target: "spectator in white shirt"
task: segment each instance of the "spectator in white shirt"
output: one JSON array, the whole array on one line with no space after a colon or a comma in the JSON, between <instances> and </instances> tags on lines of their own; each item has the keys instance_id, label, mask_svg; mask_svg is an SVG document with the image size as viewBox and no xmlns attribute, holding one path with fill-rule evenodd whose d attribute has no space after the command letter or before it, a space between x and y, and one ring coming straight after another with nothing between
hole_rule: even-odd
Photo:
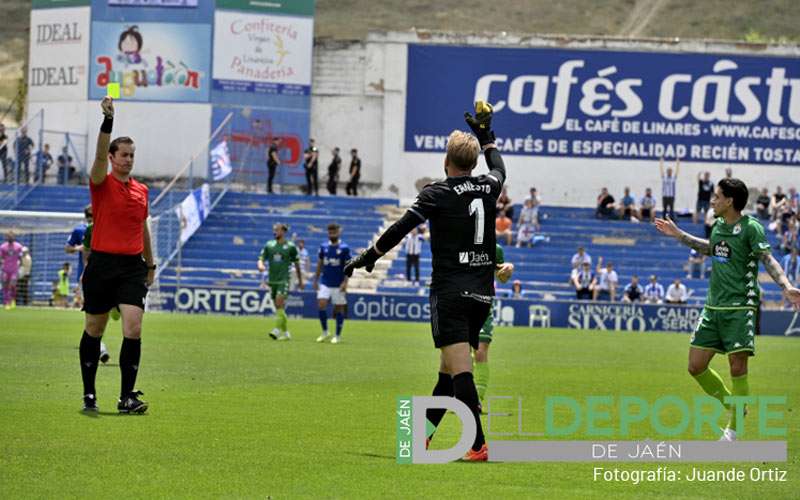
<instances>
[{"instance_id":1,"label":"spectator in white shirt","mask_svg":"<svg viewBox=\"0 0 800 500\"><path fill-rule=\"evenodd\" d=\"M593 300L609 300L614 303L616 296L616 291L618 284L618 276L616 272L613 268L613 264L609 263L603 268L603 258L599 256L598 261L596 280L597 281L593 291Z\"/></svg>"},{"instance_id":2,"label":"spectator in white shirt","mask_svg":"<svg viewBox=\"0 0 800 500\"><path fill-rule=\"evenodd\" d=\"M583 246L577 248L577 253L572 256L571 261L572 268L576 269L583 264L586 263L591 267L592 259L590 255L586 252Z\"/></svg>"},{"instance_id":3,"label":"spectator in white shirt","mask_svg":"<svg viewBox=\"0 0 800 500\"><path fill-rule=\"evenodd\" d=\"M521 211L518 222L517 239L517 248L524 245L530 247L541 241L549 241L548 237L536 234L539 228L532 199L526 199L524 207Z\"/></svg>"},{"instance_id":4,"label":"spectator in white shirt","mask_svg":"<svg viewBox=\"0 0 800 500\"><path fill-rule=\"evenodd\" d=\"M645 287L644 296L644 301L648 303L654 304L658 304L662 303L665 294L663 286L657 281L657 275L651 275L649 284Z\"/></svg>"},{"instance_id":5,"label":"spectator in white shirt","mask_svg":"<svg viewBox=\"0 0 800 500\"><path fill-rule=\"evenodd\" d=\"M705 279L705 256L692 249L689 255L686 267L687 273L686 278L689 279L696 277L700 279Z\"/></svg>"},{"instance_id":6,"label":"spectator in white shirt","mask_svg":"<svg viewBox=\"0 0 800 500\"><path fill-rule=\"evenodd\" d=\"M571 281L576 291L576 296L577 300L589 300L592 296L592 289L596 284L595 276L592 272L590 263L584 261L579 268L572 271Z\"/></svg>"},{"instance_id":7,"label":"spectator in white shirt","mask_svg":"<svg viewBox=\"0 0 800 500\"><path fill-rule=\"evenodd\" d=\"M796 246L792 248L790 253L785 255L781 261L781 265L787 278L793 283L797 283L800 282L800 258L798 258L798 247Z\"/></svg>"},{"instance_id":8,"label":"spectator in white shirt","mask_svg":"<svg viewBox=\"0 0 800 500\"><path fill-rule=\"evenodd\" d=\"M664 158L662 157L659 164L661 176L662 186L663 216L674 220L674 205L676 193L676 181L679 173L680 163L680 158L676 159L676 163L674 175L672 168L666 168L666 176L664 169Z\"/></svg>"},{"instance_id":9,"label":"spectator in white shirt","mask_svg":"<svg viewBox=\"0 0 800 500\"><path fill-rule=\"evenodd\" d=\"M644 297L644 291L643 287L639 284L639 280L637 275L633 275L629 284L625 287L622 298L623 302L629 303L642 301Z\"/></svg>"},{"instance_id":10,"label":"spectator in white shirt","mask_svg":"<svg viewBox=\"0 0 800 500\"><path fill-rule=\"evenodd\" d=\"M536 229L536 233L540 231L539 210L541 203L541 199L537 192L537 190L535 187L531 187L529 196L525 198L526 204L530 200L532 204L533 221Z\"/></svg>"},{"instance_id":11,"label":"spectator in white shirt","mask_svg":"<svg viewBox=\"0 0 800 500\"><path fill-rule=\"evenodd\" d=\"M418 285L420 278L420 258L422 247L424 240L424 236L418 228L414 228L405 238L404 244L404 248L406 252L406 278L408 281L412 281L411 277L412 267L415 272L414 284Z\"/></svg>"},{"instance_id":12,"label":"spectator in white shirt","mask_svg":"<svg viewBox=\"0 0 800 500\"><path fill-rule=\"evenodd\" d=\"M689 293L687 287L683 284L681 282L680 278L676 278L672 284L667 289L665 299L666 302L672 304L684 304L688 301Z\"/></svg>"}]
</instances>

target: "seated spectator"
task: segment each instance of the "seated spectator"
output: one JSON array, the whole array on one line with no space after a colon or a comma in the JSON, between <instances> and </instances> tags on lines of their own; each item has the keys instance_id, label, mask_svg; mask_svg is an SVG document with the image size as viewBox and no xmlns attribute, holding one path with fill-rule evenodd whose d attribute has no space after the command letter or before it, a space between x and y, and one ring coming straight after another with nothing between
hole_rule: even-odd
<instances>
[{"instance_id":1,"label":"seated spectator","mask_svg":"<svg viewBox=\"0 0 800 500\"><path fill-rule=\"evenodd\" d=\"M521 299L522 297L522 284L520 280L514 280L512 284L512 298L517 299Z\"/></svg>"},{"instance_id":2,"label":"seated spectator","mask_svg":"<svg viewBox=\"0 0 800 500\"><path fill-rule=\"evenodd\" d=\"M615 200L613 196L608 192L607 188L603 187L600 194L597 199L596 218L613 218L614 214L614 206Z\"/></svg>"},{"instance_id":3,"label":"seated spectator","mask_svg":"<svg viewBox=\"0 0 800 500\"><path fill-rule=\"evenodd\" d=\"M577 252L572 256L571 261L571 266L575 269L579 268L582 264L587 263L590 267L592 263L592 257L587 253L585 251L584 247L581 246L577 248Z\"/></svg>"},{"instance_id":4,"label":"seated spectator","mask_svg":"<svg viewBox=\"0 0 800 500\"><path fill-rule=\"evenodd\" d=\"M672 284L667 289L665 297L665 302L671 304L684 304L688 301L689 293L687 287L683 284L681 282L680 278L676 278Z\"/></svg>"},{"instance_id":5,"label":"seated spectator","mask_svg":"<svg viewBox=\"0 0 800 500\"><path fill-rule=\"evenodd\" d=\"M692 249L689 255L686 267L687 273L686 278L689 279L694 278L705 279L705 262L706 256L697 252L696 250Z\"/></svg>"},{"instance_id":6,"label":"seated spectator","mask_svg":"<svg viewBox=\"0 0 800 500\"><path fill-rule=\"evenodd\" d=\"M518 223L521 224L530 224L534 226L534 229L537 233L540 229L538 219L538 208L534 204L533 199L527 198L524 202L524 204L519 216Z\"/></svg>"},{"instance_id":7,"label":"seated spectator","mask_svg":"<svg viewBox=\"0 0 800 500\"><path fill-rule=\"evenodd\" d=\"M628 220L636 216L636 205L634 197L630 193L630 188L625 186L624 190L624 194L621 200L619 207L619 218L621 219Z\"/></svg>"},{"instance_id":8,"label":"seated spectator","mask_svg":"<svg viewBox=\"0 0 800 500\"><path fill-rule=\"evenodd\" d=\"M517 241L516 245L518 249L523 246L531 247L542 241L549 241L549 237L542 235L536 234L538 230L538 223L535 222L536 217L533 211L532 200L526 198L525 205L520 214L518 222L517 236Z\"/></svg>"},{"instance_id":9,"label":"seated spectator","mask_svg":"<svg viewBox=\"0 0 800 500\"><path fill-rule=\"evenodd\" d=\"M530 188L530 192L529 196L525 198L526 204L530 200L532 204L534 217L534 223L536 228L536 232L540 232L539 209L541 205L541 200L539 196L535 187Z\"/></svg>"},{"instance_id":10,"label":"seated spectator","mask_svg":"<svg viewBox=\"0 0 800 500\"><path fill-rule=\"evenodd\" d=\"M792 249L798 246L798 227L796 219L792 217L787 220L786 228L781 236L780 248L784 254L790 253Z\"/></svg>"},{"instance_id":11,"label":"seated spectator","mask_svg":"<svg viewBox=\"0 0 800 500\"><path fill-rule=\"evenodd\" d=\"M496 237L499 243L500 239L505 239L506 245L511 247L513 234L511 229L512 223L511 219L503 213L499 213L495 221L496 229Z\"/></svg>"},{"instance_id":12,"label":"seated spectator","mask_svg":"<svg viewBox=\"0 0 800 500\"><path fill-rule=\"evenodd\" d=\"M580 268L573 270L572 275L572 283L576 291L576 298L579 300L588 300L592 298L592 289L596 283L594 273L592 273L591 266L589 262L583 262Z\"/></svg>"},{"instance_id":13,"label":"seated spectator","mask_svg":"<svg viewBox=\"0 0 800 500\"><path fill-rule=\"evenodd\" d=\"M35 182L40 182L44 184L48 169L53 165L53 158L50 153L49 144L45 144L43 150L36 153L36 163Z\"/></svg>"},{"instance_id":14,"label":"seated spectator","mask_svg":"<svg viewBox=\"0 0 800 500\"><path fill-rule=\"evenodd\" d=\"M663 301L665 293L663 286L657 281L657 275L651 275L649 282L644 291L644 302L652 304L659 304Z\"/></svg>"},{"instance_id":15,"label":"seated spectator","mask_svg":"<svg viewBox=\"0 0 800 500\"><path fill-rule=\"evenodd\" d=\"M614 303L616 296L616 291L618 284L618 276L611 263L607 263L605 267L603 265L603 258L599 256L596 274L596 284L593 288L593 300L608 300Z\"/></svg>"},{"instance_id":16,"label":"seated spectator","mask_svg":"<svg viewBox=\"0 0 800 500\"><path fill-rule=\"evenodd\" d=\"M66 184L71 181L75 174L76 170L72 163L73 159L68 153L68 147L64 146L62 150L62 154L58 156L57 160L58 168L58 184Z\"/></svg>"},{"instance_id":17,"label":"seated spectator","mask_svg":"<svg viewBox=\"0 0 800 500\"><path fill-rule=\"evenodd\" d=\"M783 209L786 196L783 192L781 186L778 186L773 194L771 201L772 212L771 213L771 220L775 221L778 217L781 210Z\"/></svg>"},{"instance_id":18,"label":"seated spectator","mask_svg":"<svg viewBox=\"0 0 800 500\"><path fill-rule=\"evenodd\" d=\"M784 256L781 261L781 265L785 274L791 283L792 283L796 286L800 281L800 259L798 259L798 248L796 245L791 251L791 252Z\"/></svg>"},{"instance_id":19,"label":"seated spectator","mask_svg":"<svg viewBox=\"0 0 800 500\"><path fill-rule=\"evenodd\" d=\"M771 200L768 194L767 188L763 188L761 192L756 201L756 210L757 214L760 219L765 220L770 218L770 206Z\"/></svg>"},{"instance_id":20,"label":"seated spectator","mask_svg":"<svg viewBox=\"0 0 800 500\"><path fill-rule=\"evenodd\" d=\"M643 287L639 284L639 280L637 275L633 275L629 284L625 288L623 294L622 301L628 303L638 302L643 300L644 291Z\"/></svg>"},{"instance_id":21,"label":"seated spectator","mask_svg":"<svg viewBox=\"0 0 800 500\"><path fill-rule=\"evenodd\" d=\"M648 221L653 222L655 219L655 213L656 201L652 194L651 188L646 188L645 194L640 201L640 206L639 213L641 221Z\"/></svg>"},{"instance_id":22,"label":"seated spectator","mask_svg":"<svg viewBox=\"0 0 800 500\"><path fill-rule=\"evenodd\" d=\"M496 213L499 214L505 213L508 217L513 220L513 214L514 212L512 202L510 198L507 193L507 186L503 186L502 191L496 202Z\"/></svg>"}]
</instances>

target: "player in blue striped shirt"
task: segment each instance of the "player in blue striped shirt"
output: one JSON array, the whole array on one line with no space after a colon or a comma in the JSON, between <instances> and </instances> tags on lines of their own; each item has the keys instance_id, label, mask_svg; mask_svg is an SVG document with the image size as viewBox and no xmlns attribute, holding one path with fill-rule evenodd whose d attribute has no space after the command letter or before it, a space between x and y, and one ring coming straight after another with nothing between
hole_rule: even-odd
<instances>
[{"instance_id":1,"label":"player in blue striped shirt","mask_svg":"<svg viewBox=\"0 0 800 500\"><path fill-rule=\"evenodd\" d=\"M325 342L330 336L327 325L328 315L327 310L328 302L333 301L333 310L336 320L336 335L331 339L331 343L335 344L339 343L342 331L347 307L346 290L348 278L344 274L345 263L352 257L349 246L340 240L341 228L337 223L332 223L327 226L329 241L320 245L317 267L314 282L314 290L316 290L319 308L319 317L322 330L321 335L317 338L317 342Z\"/></svg>"}]
</instances>

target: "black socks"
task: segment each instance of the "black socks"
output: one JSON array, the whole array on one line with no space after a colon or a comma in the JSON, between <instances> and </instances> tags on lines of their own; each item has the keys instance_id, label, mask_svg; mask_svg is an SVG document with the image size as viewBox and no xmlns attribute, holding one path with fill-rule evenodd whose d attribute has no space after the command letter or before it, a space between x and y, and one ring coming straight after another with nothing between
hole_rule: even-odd
<instances>
[{"instance_id":1,"label":"black socks","mask_svg":"<svg viewBox=\"0 0 800 500\"><path fill-rule=\"evenodd\" d=\"M79 347L79 355L81 371L84 389L84 395L89 394L96 395L95 382L97 369L99 361L101 346L101 338L91 336L84 330Z\"/></svg>"},{"instance_id":2,"label":"black socks","mask_svg":"<svg viewBox=\"0 0 800 500\"><path fill-rule=\"evenodd\" d=\"M119 363L121 375L121 390L120 399L124 399L133 391L135 384L138 371L141 353L141 339L137 339L123 338L122 344L120 352Z\"/></svg>"},{"instance_id":3,"label":"black socks","mask_svg":"<svg viewBox=\"0 0 800 500\"><path fill-rule=\"evenodd\" d=\"M432 394L434 396L445 396L452 397L454 394L452 377L448 374L439 372L438 380ZM432 423L434 427L437 427L446 413L445 409L434 408L426 410L426 418Z\"/></svg>"},{"instance_id":4,"label":"black socks","mask_svg":"<svg viewBox=\"0 0 800 500\"><path fill-rule=\"evenodd\" d=\"M476 451L480 449L484 443L485 439L480 418L479 408L479 400L476 388L473 380L473 376L471 372L463 372L456 375L452 378L454 392L454 396L469 407L475 417L476 425L476 437L472 449Z\"/></svg>"}]
</instances>

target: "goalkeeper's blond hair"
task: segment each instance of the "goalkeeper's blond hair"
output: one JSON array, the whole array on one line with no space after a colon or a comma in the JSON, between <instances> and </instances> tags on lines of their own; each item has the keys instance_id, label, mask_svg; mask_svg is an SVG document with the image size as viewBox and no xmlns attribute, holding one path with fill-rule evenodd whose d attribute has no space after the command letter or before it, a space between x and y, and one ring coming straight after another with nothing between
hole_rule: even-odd
<instances>
[{"instance_id":1,"label":"goalkeeper's blond hair","mask_svg":"<svg viewBox=\"0 0 800 500\"><path fill-rule=\"evenodd\" d=\"M469 133L458 130L454 130L448 137L446 158L446 162L461 171L468 172L477 165L477 161L481 148L476 137Z\"/></svg>"}]
</instances>

